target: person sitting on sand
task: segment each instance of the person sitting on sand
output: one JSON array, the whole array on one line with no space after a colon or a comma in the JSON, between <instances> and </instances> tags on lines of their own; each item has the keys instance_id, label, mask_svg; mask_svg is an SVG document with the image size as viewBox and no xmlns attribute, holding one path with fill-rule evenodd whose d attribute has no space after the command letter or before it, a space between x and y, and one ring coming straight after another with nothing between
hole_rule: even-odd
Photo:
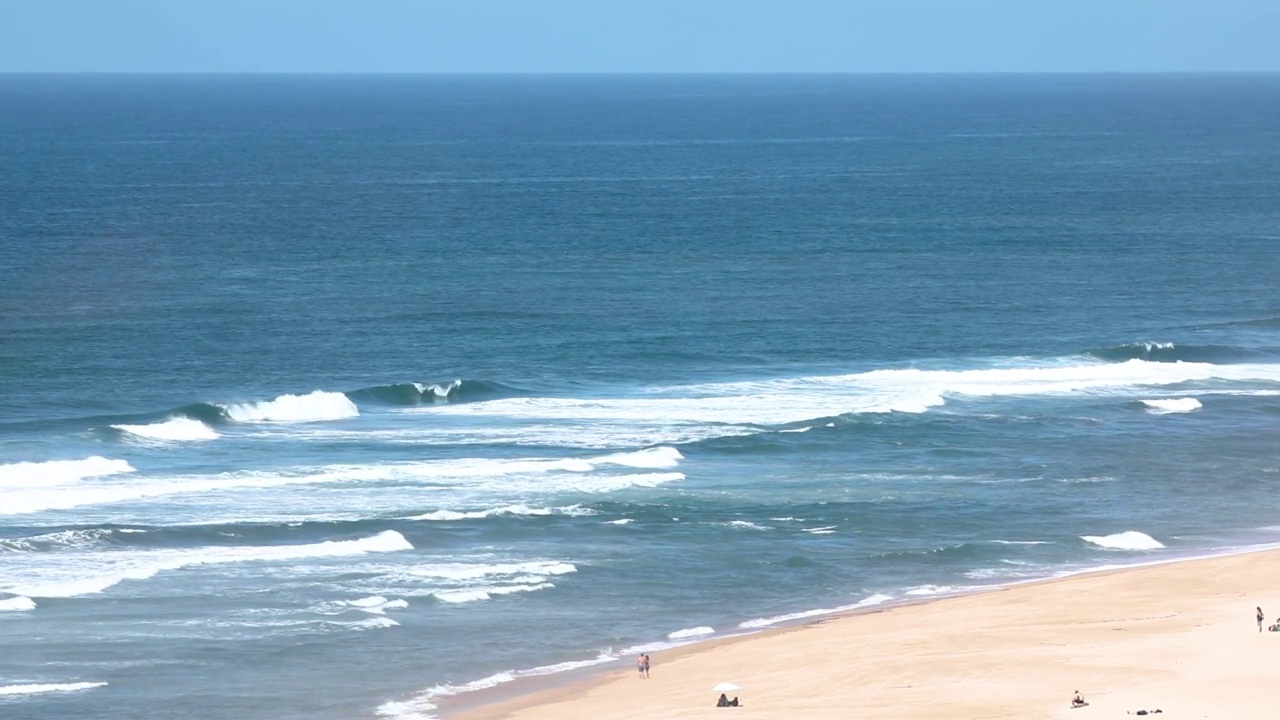
<instances>
[{"instance_id":1,"label":"person sitting on sand","mask_svg":"<svg viewBox=\"0 0 1280 720\"><path fill-rule=\"evenodd\" d=\"M733 707L740 707L739 699L736 695L732 700L729 701L728 706Z\"/></svg>"},{"instance_id":2,"label":"person sitting on sand","mask_svg":"<svg viewBox=\"0 0 1280 720\"><path fill-rule=\"evenodd\" d=\"M1077 689L1071 702L1071 706L1074 708L1081 707L1088 705L1088 704L1083 698L1082 694Z\"/></svg>"},{"instance_id":3,"label":"person sitting on sand","mask_svg":"<svg viewBox=\"0 0 1280 720\"><path fill-rule=\"evenodd\" d=\"M716 707L729 707L729 701L726 694L721 693L716 703Z\"/></svg>"},{"instance_id":4,"label":"person sitting on sand","mask_svg":"<svg viewBox=\"0 0 1280 720\"><path fill-rule=\"evenodd\" d=\"M1141 709L1135 712L1129 711L1125 711L1129 714L1142 715L1155 714L1162 713L1162 709L1157 709L1150 711L1143 709Z\"/></svg>"}]
</instances>

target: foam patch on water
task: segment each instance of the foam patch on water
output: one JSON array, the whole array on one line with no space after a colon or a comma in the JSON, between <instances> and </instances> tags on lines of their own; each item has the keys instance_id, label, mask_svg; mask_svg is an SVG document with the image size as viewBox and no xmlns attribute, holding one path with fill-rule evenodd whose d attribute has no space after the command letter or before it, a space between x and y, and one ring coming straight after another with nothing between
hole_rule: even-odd
<instances>
[{"instance_id":1,"label":"foam patch on water","mask_svg":"<svg viewBox=\"0 0 1280 720\"><path fill-rule=\"evenodd\" d=\"M343 393L317 390L305 395L286 394L269 401L225 405L221 406L229 419L236 422L253 423L273 422L278 423L292 423L326 421L355 417L359 415L358 407Z\"/></svg>"},{"instance_id":2,"label":"foam patch on water","mask_svg":"<svg viewBox=\"0 0 1280 720\"><path fill-rule=\"evenodd\" d=\"M714 628L707 626L700 626L698 627L683 629L671 632L667 636L668 639L675 640L704 636L714 634Z\"/></svg>"},{"instance_id":3,"label":"foam patch on water","mask_svg":"<svg viewBox=\"0 0 1280 720\"><path fill-rule=\"evenodd\" d=\"M818 535L832 534L836 532L837 526L833 525L831 526L827 526L812 528L805 528L801 531L811 534Z\"/></svg>"},{"instance_id":4,"label":"foam patch on water","mask_svg":"<svg viewBox=\"0 0 1280 720\"><path fill-rule=\"evenodd\" d=\"M1137 531L1126 531L1120 533L1104 536L1080 536L1085 541L1106 549L1125 550L1152 550L1164 548L1166 546L1147 534Z\"/></svg>"},{"instance_id":5,"label":"foam patch on water","mask_svg":"<svg viewBox=\"0 0 1280 720\"><path fill-rule=\"evenodd\" d=\"M17 612L30 611L36 609L36 603L29 597L19 595L17 596L0 599L0 612Z\"/></svg>"},{"instance_id":6,"label":"foam patch on water","mask_svg":"<svg viewBox=\"0 0 1280 720\"><path fill-rule=\"evenodd\" d=\"M177 416L152 424L140 425L118 424L111 427L136 437L156 441L174 442L214 440L220 437L218 433L201 421L183 416Z\"/></svg>"},{"instance_id":7,"label":"foam patch on water","mask_svg":"<svg viewBox=\"0 0 1280 720\"><path fill-rule=\"evenodd\" d=\"M633 523L635 521L631 518L623 518L615 520L606 521L602 524L620 525L624 525Z\"/></svg>"},{"instance_id":8,"label":"foam patch on water","mask_svg":"<svg viewBox=\"0 0 1280 720\"><path fill-rule=\"evenodd\" d=\"M1183 398L1156 399L1142 400L1143 404L1154 414L1189 413L1202 407L1202 403L1197 398L1185 397Z\"/></svg>"},{"instance_id":9,"label":"foam patch on water","mask_svg":"<svg viewBox=\"0 0 1280 720\"><path fill-rule=\"evenodd\" d=\"M0 583L0 591L37 598L70 597L98 593L127 580L146 580L160 573L195 566L247 562L295 562L301 560L343 557L410 550L414 548L399 532L388 530L367 538L300 545L207 547L191 549L66 553L13 556Z\"/></svg>"},{"instance_id":10,"label":"foam patch on water","mask_svg":"<svg viewBox=\"0 0 1280 720\"><path fill-rule=\"evenodd\" d=\"M344 609L350 609L373 614L383 615L389 610L408 608L409 604L406 600L400 599L390 600L384 596L377 595L353 600L347 600L337 601L334 605L340 611Z\"/></svg>"},{"instance_id":11,"label":"foam patch on water","mask_svg":"<svg viewBox=\"0 0 1280 720\"><path fill-rule=\"evenodd\" d=\"M874 594L857 603L831 608L817 609L744 621L737 626L741 629L758 629L809 618L846 612L882 604L893 599L891 595L881 594Z\"/></svg>"},{"instance_id":12,"label":"foam patch on water","mask_svg":"<svg viewBox=\"0 0 1280 720\"><path fill-rule=\"evenodd\" d=\"M102 477L126 473L132 473L136 471L127 461L97 456L93 456L78 460L60 460L41 462L21 462L0 465L0 487L13 488L40 487L73 483L88 478Z\"/></svg>"},{"instance_id":13,"label":"foam patch on water","mask_svg":"<svg viewBox=\"0 0 1280 720\"><path fill-rule=\"evenodd\" d=\"M75 692L107 686L107 682L81 682L77 683L55 684L24 684L0 686L0 696L17 696L61 692Z\"/></svg>"}]
</instances>

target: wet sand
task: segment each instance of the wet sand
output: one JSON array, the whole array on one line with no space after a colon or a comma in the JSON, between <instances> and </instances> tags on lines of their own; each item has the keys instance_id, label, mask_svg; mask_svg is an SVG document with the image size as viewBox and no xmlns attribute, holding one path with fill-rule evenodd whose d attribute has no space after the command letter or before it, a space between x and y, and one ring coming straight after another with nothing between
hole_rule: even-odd
<instances>
[{"instance_id":1,"label":"wet sand","mask_svg":"<svg viewBox=\"0 0 1280 720\"><path fill-rule=\"evenodd\" d=\"M1254 719L1268 716L1275 703L1274 666L1280 659L1280 632L1258 632L1255 605L1268 613L1267 625L1280 619L1280 549L1101 572L845 616L744 637L724 639L654 654L651 679L639 680L633 666L447 715L454 720L674 719L722 717L917 720L948 718L1116 718L1141 709L1161 709L1160 718ZM726 680L740 685L741 708L716 708L713 686ZM1070 699L1078 689L1090 705L1071 709Z\"/></svg>"}]
</instances>

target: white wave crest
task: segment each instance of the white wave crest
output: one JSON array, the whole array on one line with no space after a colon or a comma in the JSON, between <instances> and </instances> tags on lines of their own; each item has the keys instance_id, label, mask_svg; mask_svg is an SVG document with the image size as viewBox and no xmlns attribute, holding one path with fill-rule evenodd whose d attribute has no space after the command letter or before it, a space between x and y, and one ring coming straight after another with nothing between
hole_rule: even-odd
<instances>
[{"instance_id":1,"label":"white wave crest","mask_svg":"<svg viewBox=\"0 0 1280 720\"><path fill-rule=\"evenodd\" d=\"M1083 540L1107 549L1128 550L1151 550L1164 548L1164 545L1145 533L1132 530L1105 536L1080 536Z\"/></svg>"},{"instance_id":2,"label":"white wave crest","mask_svg":"<svg viewBox=\"0 0 1280 720\"><path fill-rule=\"evenodd\" d=\"M620 659L615 655L601 653L595 659L556 663L523 670L505 671L461 685L447 684L437 685L408 700L385 702L377 708L377 715L395 720L432 720L436 716L429 714L437 708L436 701L444 698L491 688L525 677L539 677L614 662Z\"/></svg>"},{"instance_id":3,"label":"white wave crest","mask_svg":"<svg viewBox=\"0 0 1280 720\"><path fill-rule=\"evenodd\" d=\"M0 539L0 552L32 552L99 547L111 539L116 530L97 528L58 531L19 538ZM117 532L132 534L141 531L122 529Z\"/></svg>"},{"instance_id":4,"label":"white wave crest","mask_svg":"<svg viewBox=\"0 0 1280 720\"><path fill-rule=\"evenodd\" d=\"M36 604L31 598L19 595L0 600L0 612L15 612L30 611L36 609Z\"/></svg>"},{"instance_id":5,"label":"white wave crest","mask_svg":"<svg viewBox=\"0 0 1280 720\"><path fill-rule=\"evenodd\" d=\"M772 530L772 527L760 525L749 521L739 520L733 520L728 522L712 523L712 524L716 525L761 531L765 531Z\"/></svg>"},{"instance_id":6,"label":"white wave crest","mask_svg":"<svg viewBox=\"0 0 1280 720\"><path fill-rule=\"evenodd\" d=\"M1202 403L1196 398L1186 397L1182 398L1156 399L1143 400L1142 403L1147 406L1152 413L1157 414L1184 413L1191 412L1202 407Z\"/></svg>"},{"instance_id":7,"label":"white wave crest","mask_svg":"<svg viewBox=\"0 0 1280 720\"><path fill-rule=\"evenodd\" d=\"M222 406L229 419L239 422L265 422L292 423L336 420L359 416L359 409L344 393L317 390L305 395L284 394L270 401L235 404Z\"/></svg>"},{"instance_id":8,"label":"white wave crest","mask_svg":"<svg viewBox=\"0 0 1280 720\"><path fill-rule=\"evenodd\" d=\"M408 608L408 602L402 599L390 600L382 596L375 595L354 600L339 601L339 605L364 612L382 615L388 610Z\"/></svg>"},{"instance_id":9,"label":"white wave crest","mask_svg":"<svg viewBox=\"0 0 1280 720\"><path fill-rule=\"evenodd\" d=\"M947 370L896 368L833 376L814 376L761 381L701 384L652 389L646 396L619 398L505 398L461 405L439 405L406 411L525 421L536 424L575 422L581 432L601 424L620 423L635 430L688 425L711 434L741 434L742 425L785 425L850 413L922 412L944 404L949 396L980 397L1131 393L1147 388L1207 380L1244 381L1280 381L1280 364L1161 363L1134 359L1119 363L1073 358L1048 363Z\"/></svg>"},{"instance_id":10,"label":"white wave crest","mask_svg":"<svg viewBox=\"0 0 1280 720\"><path fill-rule=\"evenodd\" d=\"M73 483L85 478L100 477L135 472L134 468L126 461L98 456L93 456L79 460L59 460L43 462L21 462L0 465L0 487L37 487Z\"/></svg>"},{"instance_id":11,"label":"white wave crest","mask_svg":"<svg viewBox=\"0 0 1280 720\"><path fill-rule=\"evenodd\" d=\"M407 520L432 521L453 521L469 519L479 519L504 515L527 516L539 516L562 515L574 517L581 516L594 515L595 511L577 505L561 507L538 508L520 504L516 504L482 510L470 511L437 510L430 513L403 518Z\"/></svg>"},{"instance_id":12,"label":"white wave crest","mask_svg":"<svg viewBox=\"0 0 1280 720\"><path fill-rule=\"evenodd\" d=\"M643 469L661 469L675 467L684 457L676 448L661 446L638 451L626 453L617 453L594 458L593 462L597 464L610 464Z\"/></svg>"},{"instance_id":13,"label":"white wave crest","mask_svg":"<svg viewBox=\"0 0 1280 720\"><path fill-rule=\"evenodd\" d=\"M77 683L57 684L25 684L0 686L0 696L16 696L57 692L73 692L107 686L107 682L81 682Z\"/></svg>"},{"instance_id":14,"label":"white wave crest","mask_svg":"<svg viewBox=\"0 0 1280 720\"><path fill-rule=\"evenodd\" d=\"M667 638L672 640L709 635L715 632L714 628L707 626L701 626L690 628L674 631L668 634Z\"/></svg>"},{"instance_id":15,"label":"white wave crest","mask_svg":"<svg viewBox=\"0 0 1280 720\"><path fill-rule=\"evenodd\" d=\"M414 547L398 532L389 530L367 538L300 545L208 547L176 550L155 550L112 553L92 552L64 553L36 556L35 561L10 563L0 584L0 591L37 598L72 597L101 592L126 580L146 580L159 573L194 566L246 562L276 562L339 557L410 550ZM20 561L26 556L14 556Z\"/></svg>"},{"instance_id":16,"label":"white wave crest","mask_svg":"<svg viewBox=\"0 0 1280 720\"><path fill-rule=\"evenodd\" d=\"M604 524L619 525L624 525L633 523L635 519L629 518L622 518L618 519L609 521L605 521Z\"/></svg>"},{"instance_id":17,"label":"white wave crest","mask_svg":"<svg viewBox=\"0 0 1280 720\"><path fill-rule=\"evenodd\" d=\"M881 604L893 599L891 595L875 594L857 603L831 608L811 610L745 621L739 624L739 629L757 629L808 618L845 612Z\"/></svg>"},{"instance_id":18,"label":"white wave crest","mask_svg":"<svg viewBox=\"0 0 1280 720\"><path fill-rule=\"evenodd\" d=\"M127 424L113 425L111 427L141 438L152 440L177 442L184 441L197 441L218 439L219 434L203 422L183 416L176 416L157 423L142 425L131 425Z\"/></svg>"},{"instance_id":19,"label":"white wave crest","mask_svg":"<svg viewBox=\"0 0 1280 720\"><path fill-rule=\"evenodd\" d=\"M430 593L442 602L455 603L462 603L488 600L495 596L505 595L524 592L530 592L554 587L553 583L543 582L542 583L458 589L454 590L438 590Z\"/></svg>"}]
</instances>

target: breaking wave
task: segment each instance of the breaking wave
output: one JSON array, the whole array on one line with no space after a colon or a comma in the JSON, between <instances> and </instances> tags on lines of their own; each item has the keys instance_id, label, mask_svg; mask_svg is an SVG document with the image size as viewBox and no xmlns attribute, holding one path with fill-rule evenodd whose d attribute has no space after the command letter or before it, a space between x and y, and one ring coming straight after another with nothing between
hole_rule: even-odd
<instances>
[{"instance_id":1,"label":"breaking wave","mask_svg":"<svg viewBox=\"0 0 1280 720\"><path fill-rule=\"evenodd\" d=\"M518 516L541 516L560 515L573 517L593 515L597 512L584 508L579 505L556 507L538 508L520 504L516 504L482 510L467 511L439 510L424 514L403 518L407 520L428 521L454 521L472 519L481 519L490 517L507 515Z\"/></svg>"},{"instance_id":2,"label":"breaking wave","mask_svg":"<svg viewBox=\"0 0 1280 720\"><path fill-rule=\"evenodd\" d=\"M74 483L83 479L135 472L134 468L126 461L98 456L93 456L79 460L58 460L42 462L23 462L0 465L0 488L29 487L36 487Z\"/></svg>"},{"instance_id":3,"label":"breaking wave","mask_svg":"<svg viewBox=\"0 0 1280 720\"><path fill-rule=\"evenodd\" d=\"M31 598L19 595L7 598L0 599L0 612L15 612L30 611L36 609L36 604Z\"/></svg>"},{"instance_id":4,"label":"breaking wave","mask_svg":"<svg viewBox=\"0 0 1280 720\"><path fill-rule=\"evenodd\" d=\"M1141 401L1152 413L1157 414L1184 413L1191 412L1202 407L1202 403L1195 398L1180 398L1154 399Z\"/></svg>"},{"instance_id":5,"label":"breaking wave","mask_svg":"<svg viewBox=\"0 0 1280 720\"><path fill-rule=\"evenodd\" d=\"M1117 362L1135 360L1165 363L1190 362L1224 364L1275 361L1280 355L1276 350L1256 349L1222 345L1183 345L1170 342L1138 342L1091 350L1089 354L1100 359Z\"/></svg>"},{"instance_id":6,"label":"breaking wave","mask_svg":"<svg viewBox=\"0 0 1280 720\"><path fill-rule=\"evenodd\" d=\"M305 395L286 394L269 401L234 404L220 406L228 419L235 422L256 423L266 422L283 423L312 422L336 420L359 416L359 411L355 403L343 393L317 390Z\"/></svg>"},{"instance_id":7,"label":"breaking wave","mask_svg":"<svg viewBox=\"0 0 1280 720\"><path fill-rule=\"evenodd\" d=\"M220 437L218 433L201 421L184 416L174 416L160 422L143 425L117 424L110 427L134 436L150 440L177 442L182 441L189 441L212 440Z\"/></svg>"},{"instance_id":8,"label":"breaking wave","mask_svg":"<svg viewBox=\"0 0 1280 720\"><path fill-rule=\"evenodd\" d=\"M857 603L831 608L817 609L744 621L737 626L741 629L758 629L789 622L815 617L835 614L878 605L893 599L891 595L879 594L874 594Z\"/></svg>"},{"instance_id":9,"label":"breaking wave","mask_svg":"<svg viewBox=\"0 0 1280 720\"><path fill-rule=\"evenodd\" d=\"M1124 550L1152 550L1164 548L1166 546L1147 534L1137 531L1127 531L1105 536L1080 536L1087 542L1107 549Z\"/></svg>"},{"instance_id":10,"label":"breaking wave","mask_svg":"<svg viewBox=\"0 0 1280 720\"><path fill-rule=\"evenodd\" d=\"M472 402L526 394L515 388L497 383L486 381L456 379L445 383L402 383L378 386L347 392L347 396L355 401L397 406L410 406L445 402L454 403Z\"/></svg>"},{"instance_id":11,"label":"breaking wave","mask_svg":"<svg viewBox=\"0 0 1280 720\"><path fill-rule=\"evenodd\" d=\"M98 593L127 580L146 580L162 572L195 566L245 562L274 562L341 557L410 550L414 547L398 532L388 530L373 536L355 540L329 541L305 545L255 546L211 546L202 548L104 553L66 553L43 558L41 564L9 564L0 591L36 598L69 597Z\"/></svg>"},{"instance_id":12,"label":"breaking wave","mask_svg":"<svg viewBox=\"0 0 1280 720\"><path fill-rule=\"evenodd\" d=\"M25 684L0 686L0 696L16 696L57 692L73 692L107 686L107 682L81 682L77 683L57 684Z\"/></svg>"}]
</instances>

